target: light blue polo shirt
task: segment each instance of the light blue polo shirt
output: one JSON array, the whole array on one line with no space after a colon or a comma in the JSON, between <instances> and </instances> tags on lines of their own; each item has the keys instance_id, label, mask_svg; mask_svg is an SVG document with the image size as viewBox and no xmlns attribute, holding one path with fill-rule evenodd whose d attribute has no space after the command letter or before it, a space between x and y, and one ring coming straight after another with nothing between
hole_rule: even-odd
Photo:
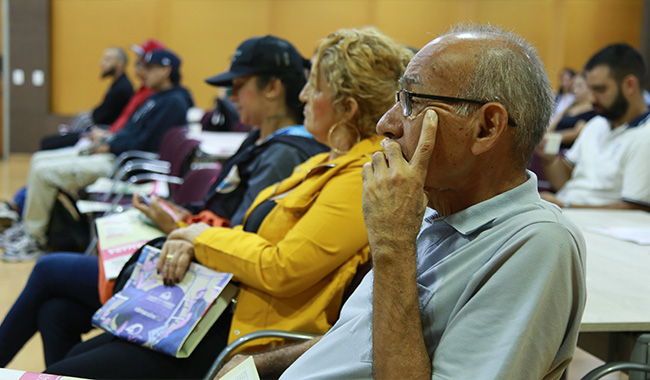
<instances>
[{"instance_id":1,"label":"light blue polo shirt","mask_svg":"<svg viewBox=\"0 0 650 380\"><path fill-rule=\"evenodd\" d=\"M579 229L564 217L559 208L539 198L535 174L528 172L528 180L518 187L447 217L440 217L432 210L427 211L417 242L418 290L425 340L432 363L433 379L547 379L558 378L573 356L586 296L584 261L585 244ZM373 274L372 270L343 307L339 320L327 334L288 369L281 379L359 379L372 378L372 292Z\"/></svg>"}]
</instances>

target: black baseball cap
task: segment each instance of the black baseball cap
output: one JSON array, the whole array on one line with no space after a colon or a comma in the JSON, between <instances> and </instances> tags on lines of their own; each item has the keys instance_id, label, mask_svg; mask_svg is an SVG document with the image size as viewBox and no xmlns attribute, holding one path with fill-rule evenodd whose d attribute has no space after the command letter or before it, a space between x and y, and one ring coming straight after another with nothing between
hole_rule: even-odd
<instances>
[{"instance_id":1,"label":"black baseball cap","mask_svg":"<svg viewBox=\"0 0 650 380\"><path fill-rule=\"evenodd\" d=\"M277 74L281 74L292 71L302 75L305 68L308 68L308 61L304 59L292 44L287 41L271 35L261 37L255 37L248 39L239 45L232 59L230 70L205 80L208 84L216 86L232 86L232 80L241 77L253 74L265 74L270 75Z\"/></svg>"},{"instance_id":2,"label":"black baseball cap","mask_svg":"<svg viewBox=\"0 0 650 380\"><path fill-rule=\"evenodd\" d=\"M181 61L179 57L175 54L168 50L163 49L151 51L145 54L144 58L144 62L148 65L153 64L170 67L171 69L169 77L172 83L177 84L179 83L181 78L180 71Z\"/></svg>"}]
</instances>

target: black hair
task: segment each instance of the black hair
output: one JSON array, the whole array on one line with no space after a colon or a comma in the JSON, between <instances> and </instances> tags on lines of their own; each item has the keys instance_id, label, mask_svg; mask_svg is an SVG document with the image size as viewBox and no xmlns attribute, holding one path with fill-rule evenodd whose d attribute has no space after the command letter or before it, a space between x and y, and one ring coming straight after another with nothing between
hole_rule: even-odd
<instances>
[{"instance_id":1,"label":"black hair","mask_svg":"<svg viewBox=\"0 0 650 380\"><path fill-rule=\"evenodd\" d=\"M620 83L624 77L631 74L637 78L641 87L644 86L646 79L646 69L644 61L639 52L631 46L625 43L611 44L594 55L587 63L584 68L584 71L589 71L600 65L604 65L609 67L611 75L616 81Z\"/></svg>"},{"instance_id":2,"label":"black hair","mask_svg":"<svg viewBox=\"0 0 650 380\"><path fill-rule=\"evenodd\" d=\"M172 84L177 85L179 84L181 79L181 75L179 71L178 70L174 71L173 68L170 73L169 78L172 83Z\"/></svg>"},{"instance_id":3,"label":"black hair","mask_svg":"<svg viewBox=\"0 0 650 380\"><path fill-rule=\"evenodd\" d=\"M303 111L304 107L304 103L299 100L299 95L307 81L305 73L299 72L289 72L278 75L262 74L255 74L258 89L264 89L272 79L279 79L282 83L285 90L285 102L290 116L297 124L302 124L304 120L304 116Z\"/></svg>"}]
</instances>

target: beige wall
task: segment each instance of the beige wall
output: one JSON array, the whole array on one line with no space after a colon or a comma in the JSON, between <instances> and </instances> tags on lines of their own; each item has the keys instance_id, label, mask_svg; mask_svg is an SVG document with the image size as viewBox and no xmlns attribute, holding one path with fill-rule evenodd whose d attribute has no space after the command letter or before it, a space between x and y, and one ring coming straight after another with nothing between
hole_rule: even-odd
<instances>
[{"instance_id":1,"label":"beige wall","mask_svg":"<svg viewBox=\"0 0 650 380\"><path fill-rule=\"evenodd\" d=\"M232 53L241 41L255 35L274 34L292 41L306 57L310 56L319 39L338 28L373 25L399 41L419 48L450 25L459 22L488 22L512 29L536 45L554 84L562 67L568 66L579 69L593 52L609 43L623 41L638 48L641 25L642 0L331 0L82 0L51 0L52 29L51 38L52 73L51 105L53 113L70 114L95 106L110 83L99 80L99 60L104 46L115 45L126 48L149 37L159 38L182 57L184 82L194 95L197 106L209 107L216 90L204 84L203 79L224 70Z\"/></svg>"}]
</instances>

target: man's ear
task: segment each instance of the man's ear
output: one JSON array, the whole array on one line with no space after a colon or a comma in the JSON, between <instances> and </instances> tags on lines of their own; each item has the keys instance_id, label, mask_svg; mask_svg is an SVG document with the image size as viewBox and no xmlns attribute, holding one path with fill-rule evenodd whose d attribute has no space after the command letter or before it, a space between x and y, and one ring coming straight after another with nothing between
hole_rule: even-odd
<instances>
[{"instance_id":1,"label":"man's ear","mask_svg":"<svg viewBox=\"0 0 650 380\"><path fill-rule=\"evenodd\" d=\"M640 89L638 78L631 74L627 74L621 82L621 88L624 94L629 97L637 93Z\"/></svg>"},{"instance_id":2,"label":"man's ear","mask_svg":"<svg viewBox=\"0 0 650 380\"><path fill-rule=\"evenodd\" d=\"M352 97L348 97L343 101L341 105L342 111L342 115L343 120L347 121L351 120L358 111L359 106L357 101L353 98Z\"/></svg>"},{"instance_id":3,"label":"man's ear","mask_svg":"<svg viewBox=\"0 0 650 380\"><path fill-rule=\"evenodd\" d=\"M488 103L483 105L477 115L479 118L476 132L474 142L471 149L473 154L477 156L490 150L496 145L507 129L512 128L508 124L508 114L504 107L498 103Z\"/></svg>"}]
</instances>

